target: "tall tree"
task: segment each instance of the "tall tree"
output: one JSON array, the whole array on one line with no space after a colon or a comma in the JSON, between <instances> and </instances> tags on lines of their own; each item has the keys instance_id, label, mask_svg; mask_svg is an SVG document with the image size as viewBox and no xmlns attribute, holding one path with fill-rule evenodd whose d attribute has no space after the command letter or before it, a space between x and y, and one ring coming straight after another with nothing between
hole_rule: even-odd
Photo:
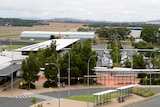
<instances>
[{"instance_id":1,"label":"tall tree","mask_svg":"<svg viewBox=\"0 0 160 107\"><path fill-rule=\"evenodd\" d=\"M125 40L126 37L127 39L127 36L132 32L130 30L125 27L119 27L121 28L117 28L117 33L120 37L121 39Z\"/></svg>"},{"instance_id":2,"label":"tall tree","mask_svg":"<svg viewBox=\"0 0 160 107\"><path fill-rule=\"evenodd\" d=\"M148 26L144 26L142 29L142 31L140 37L145 41L149 43L157 43L157 39L159 38L159 31L157 27Z\"/></svg>"},{"instance_id":3,"label":"tall tree","mask_svg":"<svg viewBox=\"0 0 160 107\"><path fill-rule=\"evenodd\" d=\"M70 56L71 62L71 78L75 78L82 77L85 75L87 75L87 64L88 60L92 55L96 55L96 52L94 51L92 51L91 46L91 42L90 40L86 40L86 41L76 43L70 51L69 50L71 57ZM67 76L68 74L67 70L68 66L68 53L66 52L63 57L59 62L60 62L62 74L63 76ZM91 70L94 68L96 64L96 57L90 60L90 74L96 74Z\"/></svg>"},{"instance_id":4,"label":"tall tree","mask_svg":"<svg viewBox=\"0 0 160 107\"><path fill-rule=\"evenodd\" d=\"M54 54L56 59L57 59L57 55L56 46L56 42L52 41L49 47L48 45L47 48L43 49L39 49L37 53L37 55L40 65L40 67L44 67L46 62L47 62L47 58L52 56L52 54Z\"/></svg>"},{"instance_id":5,"label":"tall tree","mask_svg":"<svg viewBox=\"0 0 160 107\"><path fill-rule=\"evenodd\" d=\"M30 87L30 83L37 81L39 77L38 75L39 69L39 63L36 56L32 51L29 55L29 57L22 61L22 70L23 74L22 72L22 77L28 84L29 82L29 89Z\"/></svg>"},{"instance_id":6,"label":"tall tree","mask_svg":"<svg viewBox=\"0 0 160 107\"><path fill-rule=\"evenodd\" d=\"M145 68L147 63L143 60L143 55L139 54L138 56L138 54L134 54L133 57L133 68L137 69L141 69Z\"/></svg>"}]
</instances>

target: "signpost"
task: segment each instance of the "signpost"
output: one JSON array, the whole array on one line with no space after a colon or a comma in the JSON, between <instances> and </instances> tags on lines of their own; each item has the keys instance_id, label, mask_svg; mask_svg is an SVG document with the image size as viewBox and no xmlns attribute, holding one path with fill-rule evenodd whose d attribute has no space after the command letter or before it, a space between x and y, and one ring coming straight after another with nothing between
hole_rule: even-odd
<instances>
[{"instance_id":1,"label":"signpost","mask_svg":"<svg viewBox=\"0 0 160 107\"><path fill-rule=\"evenodd\" d=\"M20 82L21 92L22 94L22 90L23 82Z\"/></svg>"}]
</instances>

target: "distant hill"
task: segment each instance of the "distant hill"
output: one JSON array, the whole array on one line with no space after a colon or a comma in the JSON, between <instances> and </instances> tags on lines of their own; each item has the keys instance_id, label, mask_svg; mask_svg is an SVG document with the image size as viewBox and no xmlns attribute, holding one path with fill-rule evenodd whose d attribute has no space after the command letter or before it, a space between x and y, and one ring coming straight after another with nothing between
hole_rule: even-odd
<instances>
[{"instance_id":1,"label":"distant hill","mask_svg":"<svg viewBox=\"0 0 160 107\"><path fill-rule=\"evenodd\" d=\"M58 22L63 22L76 23L93 23L97 21L87 20L83 20L71 18L54 18L52 19L47 19L47 21Z\"/></svg>"},{"instance_id":2,"label":"distant hill","mask_svg":"<svg viewBox=\"0 0 160 107\"><path fill-rule=\"evenodd\" d=\"M146 22L146 24L160 24L160 20L159 19L157 20L151 20Z\"/></svg>"},{"instance_id":3,"label":"distant hill","mask_svg":"<svg viewBox=\"0 0 160 107\"><path fill-rule=\"evenodd\" d=\"M33 18L27 18L29 19L25 18L0 18L0 25L2 26L6 26L10 25L15 26L27 26L42 25L49 25L49 22L58 22L73 23L81 23L85 25L88 25L92 27L107 26L119 26L134 27L141 27L147 24L153 24L151 25L160 27L160 20L153 20L145 22L121 22L105 21L97 21L89 20L85 20L70 18L61 18L45 19L40 19L32 17Z\"/></svg>"},{"instance_id":4,"label":"distant hill","mask_svg":"<svg viewBox=\"0 0 160 107\"><path fill-rule=\"evenodd\" d=\"M47 19L47 21L52 22L61 22L76 23L81 23L85 25L88 25L92 27L107 26L134 26L132 27L137 26L135 27L139 26L138 27L144 24L144 22L120 22L106 21L99 21L87 20L83 20L71 18L54 18L52 19Z\"/></svg>"},{"instance_id":5,"label":"distant hill","mask_svg":"<svg viewBox=\"0 0 160 107\"><path fill-rule=\"evenodd\" d=\"M34 25L45 25L49 23L44 23L43 21L39 20L35 20L31 19L33 20L29 19L25 19L13 18L0 18L0 26L26 26L30 27Z\"/></svg>"}]
</instances>

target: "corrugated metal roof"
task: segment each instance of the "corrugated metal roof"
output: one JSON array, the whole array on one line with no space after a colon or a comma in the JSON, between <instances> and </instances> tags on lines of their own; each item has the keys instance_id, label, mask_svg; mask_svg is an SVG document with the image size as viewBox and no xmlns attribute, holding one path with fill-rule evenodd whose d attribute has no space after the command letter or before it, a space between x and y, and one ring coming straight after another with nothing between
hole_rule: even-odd
<instances>
[{"instance_id":1,"label":"corrugated metal roof","mask_svg":"<svg viewBox=\"0 0 160 107\"><path fill-rule=\"evenodd\" d=\"M85 34L88 35L86 34L90 35L94 35L94 32L54 32L40 31L24 31L20 34L61 34L65 35L69 34L67 35L72 34Z\"/></svg>"},{"instance_id":2,"label":"corrugated metal roof","mask_svg":"<svg viewBox=\"0 0 160 107\"><path fill-rule=\"evenodd\" d=\"M38 51L39 48L43 48L43 49L47 47L48 46L50 46L51 42L54 41L56 42L56 50L58 51L74 43L78 41L80 39L52 39L54 40L50 40L43 42L38 43L31 45L27 46L14 50L17 51Z\"/></svg>"},{"instance_id":3,"label":"corrugated metal roof","mask_svg":"<svg viewBox=\"0 0 160 107\"><path fill-rule=\"evenodd\" d=\"M10 65L12 63L9 63L13 60L10 58L8 58L4 56L0 56L0 66L1 64L0 69L2 69Z\"/></svg>"},{"instance_id":4,"label":"corrugated metal roof","mask_svg":"<svg viewBox=\"0 0 160 107\"><path fill-rule=\"evenodd\" d=\"M85 37L89 36L93 36L93 38L95 34L93 33L95 32L53 32L39 31L24 31L21 33L21 37L23 38L28 37L50 37L50 35L64 35L62 36L69 35L76 35L87 36Z\"/></svg>"},{"instance_id":5,"label":"corrugated metal roof","mask_svg":"<svg viewBox=\"0 0 160 107\"><path fill-rule=\"evenodd\" d=\"M117 72L121 72L119 71L128 72L132 72L130 71L137 72L153 72L160 71L160 69L139 69L125 68L117 68L109 69L105 67L96 67L94 68L95 72L112 72L110 71Z\"/></svg>"}]
</instances>

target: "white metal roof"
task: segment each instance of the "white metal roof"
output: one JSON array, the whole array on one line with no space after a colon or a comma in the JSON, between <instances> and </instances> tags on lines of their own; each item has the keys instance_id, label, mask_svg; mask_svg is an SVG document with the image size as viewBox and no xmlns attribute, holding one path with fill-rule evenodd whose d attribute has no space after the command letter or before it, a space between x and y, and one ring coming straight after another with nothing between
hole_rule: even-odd
<instances>
[{"instance_id":1,"label":"white metal roof","mask_svg":"<svg viewBox=\"0 0 160 107\"><path fill-rule=\"evenodd\" d=\"M106 90L108 91L104 91L92 94L95 96L107 94L112 93L118 91L116 90Z\"/></svg>"},{"instance_id":2,"label":"white metal roof","mask_svg":"<svg viewBox=\"0 0 160 107\"><path fill-rule=\"evenodd\" d=\"M54 40L50 40L43 42L38 43L31 45L27 46L14 50L17 51L38 51L39 48L47 48L45 47L50 46L51 42L54 41L56 42L56 50L58 51L74 43L78 41L80 39L52 39Z\"/></svg>"},{"instance_id":3,"label":"white metal roof","mask_svg":"<svg viewBox=\"0 0 160 107\"><path fill-rule=\"evenodd\" d=\"M21 33L21 37L44 37L45 34L45 37L50 37L50 35L75 35L88 36L94 36L94 32L54 32L40 31L24 31Z\"/></svg>"},{"instance_id":4,"label":"white metal roof","mask_svg":"<svg viewBox=\"0 0 160 107\"><path fill-rule=\"evenodd\" d=\"M31 34L29 33L38 34L65 34L63 35L70 34L87 34L94 35L94 32L56 32L42 31L24 31L21 33Z\"/></svg>"},{"instance_id":5,"label":"white metal roof","mask_svg":"<svg viewBox=\"0 0 160 107\"><path fill-rule=\"evenodd\" d=\"M0 56L0 69L2 69L10 65L12 63L9 63L13 60L12 59L4 56Z\"/></svg>"},{"instance_id":6,"label":"white metal roof","mask_svg":"<svg viewBox=\"0 0 160 107\"><path fill-rule=\"evenodd\" d=\"M122 71L127 72L131 71L140 72L148 72L152 71L153 72L160 71L160 69L139 69L125 68L117 68L109 69L106 67L95 67L94 70L95 68L95 72L113 72L111 71L116 72Z\"/></svg>"},{"instance_id":7,"label":"white metal roof","mask_svg":"<svg viewBox=\"0 0 160 107\"><path fill-rule=\"evenodd\" d=\"M128 85L126 86L125 86L117 88L117 90L122 90L135 87L135 85Z\"/></svg>"}]
</instances>

